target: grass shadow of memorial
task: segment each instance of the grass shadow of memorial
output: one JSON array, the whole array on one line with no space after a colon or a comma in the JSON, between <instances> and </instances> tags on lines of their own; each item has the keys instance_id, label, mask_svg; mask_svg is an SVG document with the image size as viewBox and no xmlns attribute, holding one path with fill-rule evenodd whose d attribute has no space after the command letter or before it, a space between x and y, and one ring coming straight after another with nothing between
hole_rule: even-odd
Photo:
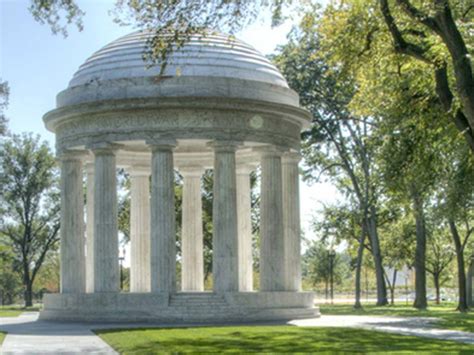
<instances>
[{"instance_id":1,"label":"grass shadow of memorial","mask_svg":"<svg viewBox=\"0 0 474 355\"><path fill-rule=\"evenodd\" d=\"M176 328L151 328L100 330L94 332L120 353L192 352L202 353L211 352L312 352L319 351L356 352L365 353L369 352L404 351L416 352L421 351L444 354L449 352L470 354L474 353L474 346L452 342L351 328L330 328L308 327L278 326L249 326L245 327L220 327Z\"/></svg>"}]
</instances>

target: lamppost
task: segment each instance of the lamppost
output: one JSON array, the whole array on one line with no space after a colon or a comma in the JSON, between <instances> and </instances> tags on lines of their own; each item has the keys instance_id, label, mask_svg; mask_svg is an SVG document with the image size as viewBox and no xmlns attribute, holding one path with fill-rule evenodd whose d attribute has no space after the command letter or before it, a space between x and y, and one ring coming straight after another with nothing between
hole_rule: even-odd
<instances>
[{"instance_id":1,"label":"lamppost","mask_svg":"<svg viewBox=\"0 0 474 355\"><path fill-rule=\"evenodd\" d=\"M120 270L120 290L123 291L123 283L124 279L123 270L123 262L125 259L126 251L123 247L121 256L119 256Z\"/></svg>"},{"instance_id":2,"label":"lamppost","mask_svg":"<svg viewBox=\"0 0 474 355\"><path fill-rule=\"evenodd\" d=\"M336 254L334 250L332 249L331 248L328 252L329 261L330 281L330 292L331 304L333 304L334 296L334 263Z\"/></svg>"}]
</instances>

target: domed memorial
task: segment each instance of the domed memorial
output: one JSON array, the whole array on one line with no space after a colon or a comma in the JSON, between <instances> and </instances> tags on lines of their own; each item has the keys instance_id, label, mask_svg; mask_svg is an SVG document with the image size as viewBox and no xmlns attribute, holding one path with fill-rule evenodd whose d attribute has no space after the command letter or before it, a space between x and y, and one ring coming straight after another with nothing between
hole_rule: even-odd
<instances>
[{"instance_id":1,"label":"domed memorial","mask_svg":"<svg viewBox=\"0 0 474 355\"><path fill-rule=\"evenodd\" d=\"M134 32L109 44L92 55L74 75L67 89L57 95L57 108L44 115L45 126L56 135L56 149L61 168L61 293L45 295L42 319L102 321L229 321L287 319L318 316L319 312L313 305L314 294L301 291L298 169L301 130L308 127L310 114L299 106L299 99L275 66L251 46L225 35L197 35L172 52L163 71L160 65L150 65L142 59L152 32ZM130 292L120 292L119 273L116 168L123 168L129 173L131 181L130 234L131 243ZM213 169L213 192L212 291L204 291L203 232L201 197L201 177L206 169ZM250 173L259 166L261 171L259 290L253 290L252 230L251 225ZM177 280L176 264L177 260L174 189L175 170L183 177L181 244L181 280ZM87 195L85 207L83 196L83 173L86 177Z\"/></svg>"}]
</instances>

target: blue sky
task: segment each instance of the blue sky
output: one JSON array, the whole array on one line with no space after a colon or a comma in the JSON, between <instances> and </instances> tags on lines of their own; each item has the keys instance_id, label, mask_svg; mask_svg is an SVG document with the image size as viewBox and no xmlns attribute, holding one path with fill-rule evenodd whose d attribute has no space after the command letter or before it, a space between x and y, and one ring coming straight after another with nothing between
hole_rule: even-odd
<instances>
[{"instance_id":1,"label":"blue sky","mask_svg":"<svg viewBox=\"0 0 474 355\"><path fill-rule=\"evenodd\" d=\"M75 27L69 27L69 36L53 35L48 27L35 22L28 10L28 0L0 0L0 77L10 83L10 104L6 113L9 120L9 128L13 133L32 132L40 134L42 138L48 140L54 147L54 135L45 129L42 120L44 114L55 107L55 98L57 93L66 88L70 79L81 64L94 52L115 39L132 31L132 27L121 27L114 23L108 12L113 6L114 0L79 0L78 4L86 13L84 20L84 30L79 33ZM259 21L236 36L250 44L265 55L271 53L278 44L283 44L291 27L289 23L274 29L270 28L268 21ZM301 183L301 194L302 222L307 235L311 235L310 222L321 201L330 202L335 200L335 189L326 183L309 186Z\"/></svg>"}]
</instances>

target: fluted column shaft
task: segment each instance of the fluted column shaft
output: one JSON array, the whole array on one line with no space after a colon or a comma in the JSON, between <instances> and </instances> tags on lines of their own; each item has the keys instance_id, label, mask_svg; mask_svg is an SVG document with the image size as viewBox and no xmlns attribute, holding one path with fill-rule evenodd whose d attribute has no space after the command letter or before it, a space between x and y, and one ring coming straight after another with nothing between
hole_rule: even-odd
<instances>
[{"instance_id":1,"label":"fluted column shaft","mask_svg":"<svg viewBox=\"0 0 474 355\"><path fill-rule=\"evenodd\" d=\"M61 252L60 256L61 268L60 277L61 293L85 293L85 249L84 226L84 205L82 173L82 165L81 160L72 155L65 155L61 157L61 227L60 232Z\"/></svg>"},{"instance_id":2,"label":"fluted column shaft","mask_svg":"<svg viewBox=\"0 0 474 355\"><path fill-rule=\"evenodd\" d=\"M116 159L114 150L107 148L93 149L95 158L94 211L94 292L98 293L103 292L119 292L118 239L117 184L116 179Z\"/></svg>"},{"instance_id":3,"label":"fluted column shaft","mask_svg":"<svg viewBox=\"0 0 474 355\"><path fill-rule=\"evenodd\" d=\"M283 214L282 207L283 203L282 198L282 177L281 152L274 150L262 151L261 166L261 225L260 258L260 289L263 291L281 291L285 290L286 277L285 273L284 250Z\"/></svg>"},{"instance_id":4,"label":"fluted column shaft","mask_svg":"<svg viewBox=\"0 0 474 355\"><path fill-rule=\"evenodd\" d=\"M284 260L286 265L286 282L285 289L288 291L301 291L301 244L300 240L301 236L300 225L299 187L299 175L298 164L301 156L297 153L288 152L284 154L282 161L282 175L283 197L283 213L285 256Z\"/></svg>"},{"instance_id":5,"label":"fluted column shaft","mask_svg":"<svg viewBox=\"0 0 474 355\"><path fill-rule=\"evenodd\" d=\"M151 292L174 292L176 289L176 250L174 190L173 147L173 143L167 144L152 144L152 181L151 204L151 242L150 246L151 254Z\"/></svg>"},{"instance_id":6,"label":"fluted column shaft","mask_svg":"<svg viewBox=\"0 0 474 355\"><path fill-rule=\"evenodd\" d=\"M247 166L239 166L237 169L237 208L238 230L238 246L239 268L239 291L253 291L253 266L252 243L251 207L251 198L250 175L253 167Z\"/></svg>"},{"instance_id":7,"label":"fluted column shaft","mask_svg":"<svg viewBox=\"0 0 474 355\"><path fill-rule=\"evenodd\" d=\"M218 292L237 291L239 287L238 268L238 238L237 215L236 186L236 168L235 157L236 145L229 142L217 142L213 144L214 150L213 221L213 271L214 291Z\"/></svg>"},{"instance_id":8,"label":"fluted column shaft","mask_svg":"<svg viewBox=\"0 0 474 355\"><path fill-rule=\"evenodd\" d=\"M203 250L203 235L202 212L201 187L201 177L204 170L200 167L187 167L179 170L184 179L183 183L182 222L182 235L181 239L182 259L182 291L204 291L204 273Z\"/></svg>"},{"instance_id":9,"label":"fluted column shaft","mask_svg":"<svg viewBox=\"0 0 474 355\"><path fill-rule=\"evenodd\" d=\"M149 179L150 173L148 167L137 167L135 166L130 169L131 185L130 225L131 249L130 288L130 292L149 292L151 284L150 281L150 186Z\"/></svg>"},{"instance_id":10,"label":"fluted column shaft","mask_svg":"<svg viewBox=\"0 0 474 355\"><path fill-rule=\"evenodd\" d=\"M94 165L95 164L91 163L86 165L87 178L86 187L87 191L86 198L86 216L87 220L86 227L86 292L90 293L94 292L94 183Z\"/></svg>"}]
</instances>

